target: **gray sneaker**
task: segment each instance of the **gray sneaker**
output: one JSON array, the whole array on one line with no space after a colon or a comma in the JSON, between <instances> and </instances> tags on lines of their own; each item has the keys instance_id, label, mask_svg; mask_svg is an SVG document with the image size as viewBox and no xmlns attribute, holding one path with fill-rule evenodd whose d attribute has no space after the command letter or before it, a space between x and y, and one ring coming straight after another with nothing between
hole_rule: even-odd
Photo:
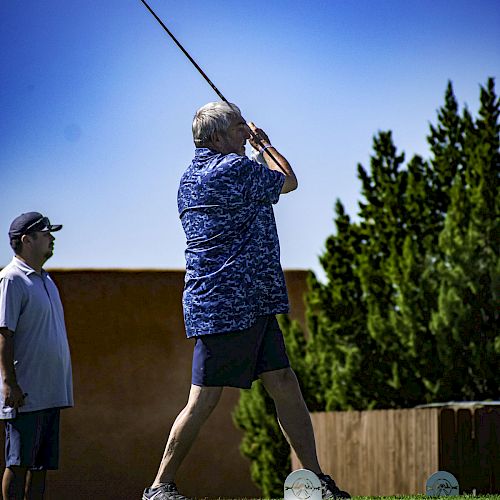
<instances>
[{"instance_id":1,"label":"gray sneaker","mask_svg":"<svg viewBox=\"0 0 500 500\"><path fill-rule=\"evenodd\" d=\"M142 500L190 500L189 498L184 496L179 493L176 486L174 482L170 482L168 483L164 483L157 487L153 488L146 488L143 493Z\"/></svg>"},{"instance_id":2,"label":"gray sneaker","mask_svg":"<svg viewBox=\"0 0 500 500\"><path fill-rule=\"evenodd\" d=\"M348 492L340 490L337 486L334 480L328 475L322 474L317 474L321 484L322 496L322 500L328 500L347 499L352 497Z\"/></svg>"}]
</instances>

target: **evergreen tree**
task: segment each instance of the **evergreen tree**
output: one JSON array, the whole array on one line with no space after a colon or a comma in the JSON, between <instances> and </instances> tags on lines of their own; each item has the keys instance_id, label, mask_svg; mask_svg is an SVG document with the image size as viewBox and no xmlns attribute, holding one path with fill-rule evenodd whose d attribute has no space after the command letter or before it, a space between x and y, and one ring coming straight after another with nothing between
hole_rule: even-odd
<instances>
[{"instance_id":1,"label":"evergreen tree","mask_svg":"<svg viewBox=\"0 0 500 500\"><path fill-rule=\"evenodd\" d=\"M430 132L428 140L432 156L431 160L432 168L428 170L428 181L430 186L429 195L429 203L433 211L435 226L431 227L436 237L443 228L444 218L448 208L450 199L449 192L456 174L462 172L465 167L465 158L464 145L465 139L464 132L465 124L458 111L458 104L454 95L452 83L448 82L445 97L445 105L438 110L438 122L436 126L430 125Z\"/></svg>"},{"instance_id":2,"label":"evergreen tree","mask_svg":"<svg viewBox=\"0 0 500 500\"><path fill-rule=\"evenodd\" d=\"M464 170L466 162L464 147L468 119L460 117L451 82L446 87L444 106L438 110L437 126L431 125L428 140L431 152L430 162L424 162L418 155L408 164L408 188L404 196L405 215L403 224L409 229L404 240L403 253L393 252L388 262L386 282L391 283L395 292L394 306L389 313L389 329L399 341L400 361L393 363L393 382L400 390L400 395L407 394L396 403L403 408L435 401L438 395L435 381L441 378L446 367L440 364L436 339L430 327L430 319L437 306L439 279L434 266L443 259L438 243L450 201L450 190L455 176Z\"/></svg>"},{"instance_id":3,"label":"evergreen tree","mask_svg":"<svg viewBox=\"0 0 500 500\"><path fill-rule=\"evenodd\" d=\"M367 203L360 203L360 215L364 236L364 242L361 253L356 257L359 264L358 271L364 302L367 308L366 325L369 335L376 343L375 353L379 360L378 371L383 371L374 404L379 407L395 407L407 387L400 384L398 368L401 350L398 338L392 329L388 318L390 311L394 308L395 292L393 285L386 277L388 273L392 254L400 255L407 231L404 198L408 183L407 171L403 170L404 154L397 154L390 132L380 132L374 139L374 154L371 158L369 175L360 164L357 169L362 183L362 194Z\"/></svg>"},{"instance_id":4,"label":"evergreen tree","mask_svg":"<svg viewBox=\"0 0 500 500\"><path fill-rule=\"evenodd\" d=\"M395 401L397 407L408 407L431 401L432 397L429 392L429 381L435 379L438 373L434 363L428 361L436 358L436 349L432 334L428 326L431 311L435 304L434 283L427 277L426 270L435 257L432 254L435 236L429 229L435 222L432 212L427 202L428 188L427 177L428 165L424 163L420 157L415 156L408 166L408 187L404 202L406 211L405 224L407 230L401 250L393 248L387 263L385 278L393 287L393 306L389 311L386 325L396 338L399 351L399 359L392 364L393 377L390 382L399 391L399 398Z\"/></svg>"},{"instance_id":5,"label":"evergreen tree","mask_svg":"<svg viewBox=\"0 0 500 500\"><path fill-rule=\"evenodd\" d=\"M467 113L464 118L467 124L465 136L465 162L463 170L456 173L450 194L451 199L444 228L440 235L439 246L443 258L437 263L437 272L439 279L438 306L432 315L431 327L437 342L439 362L444 368L441 378L435 381L435 393L440 400L464 398L472 400L498 397L500 386L498 371L500 364L500 342L498 301L500 232L500 198L498 184L500 169L499 137L500 131L498 120L500 105L494 91L493 79L489 79L487 88L481 88L481 107L479 111L480 118L474 123Z\"/></svg>"}]
</instances>

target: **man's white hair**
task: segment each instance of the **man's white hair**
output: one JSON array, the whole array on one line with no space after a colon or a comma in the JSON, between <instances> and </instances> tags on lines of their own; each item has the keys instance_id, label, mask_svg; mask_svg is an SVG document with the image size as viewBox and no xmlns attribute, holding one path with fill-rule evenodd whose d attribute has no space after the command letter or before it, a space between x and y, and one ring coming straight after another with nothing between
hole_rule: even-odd
<instances>
[{"instance_id":1,"label":"man's white hair","mask_svg":"<svg viewBox=\"0 0 500 500\"><path fill-rule=\"evenodd\" d=\"M216 132L223 134L229 127L233 119L241 116L240 110L235 104L219 101L209 103L200 108L196 113L193 120L192 127L193 137L196 147L204 147L210 143L212 134Z\"/></svg>"}]
</instances>

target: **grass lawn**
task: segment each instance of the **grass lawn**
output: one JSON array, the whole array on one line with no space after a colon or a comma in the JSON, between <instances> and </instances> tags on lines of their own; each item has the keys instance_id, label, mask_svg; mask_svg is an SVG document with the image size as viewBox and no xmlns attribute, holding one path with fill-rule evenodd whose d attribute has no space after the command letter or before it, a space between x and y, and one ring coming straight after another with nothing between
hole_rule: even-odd
<instances>
[{"instance_id":1,"label":"grass lawn","mask_svg":"<svg viewBox=\"0 0 500 500\"><path fill-rule=\"evenodd\" d=\"M421 494L422 495L410 495L388 496L356 496L352 497L352 500L380 500L384 499L391 500L422 500L426 499L437 498L438 497L429 497L425 495ZM484 500L500 500L500 494L484 495L477 495L475 496L467 494L450 497L455 500L459 500L464 499L473 500L477 499ZM266 499L252 498L229 499L220 497L216 500L266 500ZM267 499L268 500L284 500L282 499ZM447 497L443 496L438 498L444 499Z\"/></svg>"},{"instance_id":2,"label":"grass lawn","mask_svg":"<svg viewBox=\"0 0 500 500\"><path fill-rule=\"evenodd\" d=\"M436 497L428 497L425 495L411 495L409 496L402 495L398 496L381 497L369 496L363 496L353 497L353 499L361 500L378 499L397 499L416 500L420 500L434 498L438 498ZM471 495L458 495L450 498L457 499L473 499L496 500L500 500L500 495L479 495L475 496ZM439 497L444 499L445 497Z\"/></svg>"},{"instance_id":3,"label":"grass lawn","mask_svg":"<svg viewBox=\"0 0 500 500\"><path fill-rule=\"evenodd\" d=\"M390 499L399 500L422 500L426 499L437 498L437 497L429 497L425 495L421 494L422 495L410 495L388 496L356 496L352 497L352 500L379 500L383 499L392 500ZM467 494L450 497L457 500L466 499L471 500L475 499L490 500L500 500L500 494L484 495L479 495L475 496ZM216 500L266 500L264 499L226 499L220 498ZM444 496L439 498L443 499L447 497ZM284 500L282 499L270 499L273 500Z\"/></svg>"}]
</instances>

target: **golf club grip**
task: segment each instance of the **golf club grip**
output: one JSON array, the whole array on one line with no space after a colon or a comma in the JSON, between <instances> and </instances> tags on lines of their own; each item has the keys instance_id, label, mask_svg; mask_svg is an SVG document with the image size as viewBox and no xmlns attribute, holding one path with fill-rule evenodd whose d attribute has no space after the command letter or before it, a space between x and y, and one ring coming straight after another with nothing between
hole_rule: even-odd
<instances>
[{"instance_id":1,"label":"golf club grip","mask_svg":"<svg viewBox=\"0 0 500 500\"><path fill-rule=\"evenodd\" d=\"M262 146L263 148L265 143L257 137L255 133L250 129L250 135L251 133L253 139L261 146ZM269 150L266 150L266 151L269 156L280 169L281 170L282 168L278 161L272 154Z\"/></svg>"}]
</instances>

